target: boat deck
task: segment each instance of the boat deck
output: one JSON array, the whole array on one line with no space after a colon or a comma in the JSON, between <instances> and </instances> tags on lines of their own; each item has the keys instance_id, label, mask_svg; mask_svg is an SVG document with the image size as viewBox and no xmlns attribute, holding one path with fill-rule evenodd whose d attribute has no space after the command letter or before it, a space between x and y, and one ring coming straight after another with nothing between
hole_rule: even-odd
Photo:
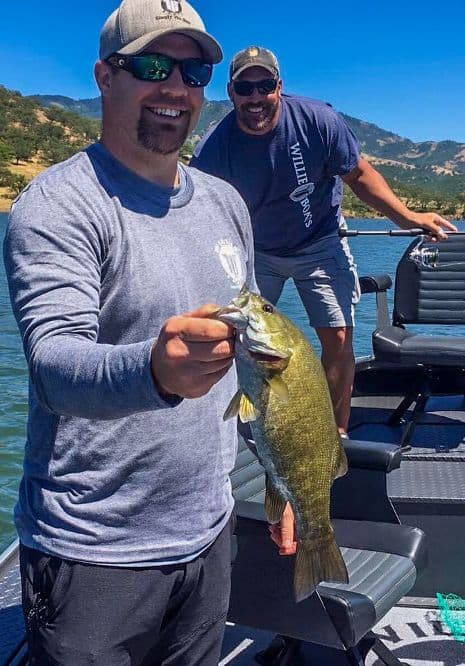
<instances>
[{"instance_id":1,"label":"boat deck","mask_svg":"<svg viewBox=\"0 0 465 666\"><path fill-rule=\"evenodd\" d=\"M403 461L401 467L390 474L388 489L389 495L395 503L420 501L424 503L465 505L465 485L463 481L465 477L465 404L463 396L442 396L430 398L427 405L428 411L421 416L413 432L411 444L402 454ZM390 396L384 397L367 396L354 398L351 418L350 435L353 439L376 441L400 444L404 426L388 426L387 421L389 416L400 401L401 397Z\"/></svg>"},{"instance_id":2,"label":"boat deck","mask_svg":"<svg viewBox=\"0 0 465 666\"><path fill-rule=\"evenodd\" d=\"M426 411L421 417L413 435L412 448L404 452L401 467L388 475L388 493L403 523L421 527L427 534L430 559L426 575L420 579L408 597L388 613L375 628L375 632L400 660L414 666L465 666L465 642L454 639L448 627L442 623L434 602L435 592L452 593L465 597L465 405L462 396L430 398ZM0 666L19 666L24 663L24 630L20 604L20 586L17 556L12 549L0 566ZM400 443L403 426L391 427L386 424L388 416L400 401L400 396L360 396L354 398L350 434L353 439ZM219 666L243 666L255 664L254 655L269 644L274 636L268 632L228 623ZM381 661L373 654L369 654L365 666L381 666ZM421 607L427 600L430 607Z\"/></svg>"},{"instance_id":3,"label":"boat deck","mask_svg":"<svg viewBox=\"0 0 465 666\"><path fill-rule=\"evenodd\" d=\"M442 622L436 610L400 606L391 610L376 627L375 632L400 660L405 661L412 666L463 666L465 662L465 642L459 642L453 638L448 628ZM17 647L23 636L22 618L19 602L19 578L17 564L12 563L8 575L0 584L0 625L2 629L0 636L0 666L19 666L24 655L23 651ZM256 654L267 647L273 637L272 633L228 623L226 629L219 666L252 666L257 663L254 658ZM366 660L366 666L383 666L375 654L369 654Z\"/></svg>"},{"instance_id":4,"label":"boat deck","mask_svg":"<svg viewBox=\"0 0 465 666\"><path fill-rule=\"evenodd\" d=\"M457 594L465 598L465 401L463 395L444 396L431 396L414 429L410 447L403 452L401 467L388 475L387 486L388 493L402 523L418 526L426 533L428 540L429 559L428 574L418 581L411 593L414 596L434 599L436 592ZM386 442L400 444L405 424L398 426L389 426L386 421L403 398L399 395L362 395L353 398L350 431L350 436L354 439ZM410 409L405 418L407 424L412 414Z\"/></svg>"}]
</instances>

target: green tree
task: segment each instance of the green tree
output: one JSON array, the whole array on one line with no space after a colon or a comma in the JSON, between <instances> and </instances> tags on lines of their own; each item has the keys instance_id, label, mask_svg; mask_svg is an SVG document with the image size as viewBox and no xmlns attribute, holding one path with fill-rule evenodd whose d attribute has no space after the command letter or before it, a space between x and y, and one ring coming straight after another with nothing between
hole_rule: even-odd
<instances>
[{"instance_id":1,"label":"green tree","mask_svg":"<svg viewBox=\"0 0 465 666\"><path fill-rule=\"evenodd\" d=\"M12 152L10 147L2 141L0 139L0 165L6 164L7 162L11 161L12 157Z\"/></svg>"},{"instance_id":2,"label":"green tree","mask_svg":"<svg viewBox=\"0 0 465 666\"><path fill-rule=\"evenodd\" d=\"M13 174L10 180L9 187L10 191L15 197L18 196L28 183L28 181L24 175L18 174Z\"/></svg>"},{"instance_id":3,"label":"green tree","mask_svg":"<svg viewBox=\"0 0 465 666\"><path fill-rule=\"evenodd\" d=\"M180 150L180 158L184 163L188 164L191 158L198 140L193 139L189 137L183 145Z\"/></svg>"},{"instance_id":4,"label":"green tree","mask_svg":"<svg viewBox=\"0 0 465 666\"><path fill-rule=\"evenodd\" d=\"M16 160L16 164L19 164L19 161L27 161L34 155L36 151L34 143L30 137L20 131L15 129L16 130L10 132L6 139L6 142L10 149L14 159Z\"/></svg>"},{"instance_id":5,"label":"green tree","mask_svg":"<svg viewBox=\"0 0 465 666\"><path fill-rule=\"evenodd\" d=\"M8 187L11 181L11 180L13 174L7 169L1 166L0 171L0 187Z\"/></svg>"},{"instance_id":6,"label":"green tree","mask_svg":"<svg viewBox=\"0 0 465 666\"><path fill-rule=\"evenodd\" d=\"M65 142L60 141L55 139L51 139L43 149L43 153L44 157L48 164L52 165L65 160L72 156L76 151L75 147Z\"/></svg>"}]
</instances>

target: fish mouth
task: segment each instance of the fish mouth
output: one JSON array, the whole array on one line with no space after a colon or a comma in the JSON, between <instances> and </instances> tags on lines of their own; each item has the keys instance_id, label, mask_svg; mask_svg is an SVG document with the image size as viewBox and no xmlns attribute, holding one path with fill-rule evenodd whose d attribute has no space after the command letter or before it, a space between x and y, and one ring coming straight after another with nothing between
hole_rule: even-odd
<instances>
[{"instance_id":1,"label":"fish mouth","mask_svg":"<svg viewBox=\"0 0 465 666\"><path fill-rule=\"evenodd\" d=\"M226 307L220 308L216 314L216 318L220 319L222 321L231 325L235 328L241 330L245 330L248 325L248 317L243 313L241 309L233 305L227 305Z\"/></svg>"},{"instance_id":2,"label":"fish mouth","mask_svg":"<svg viewBox=\"0 0 465 666\"><path fill-rule=\"evenodd\" d=\"M259 362L273 363L289 358L289 354L285 352L282 352L269 346L264 342L251 337L249 331L245 335L241 335L240 341L252 357Z\"/></svg>"},{"instance_id":3,"label":"fish mouth","mask_svg":"<svg viewBox=\"0 0 465 666\"><path fill-rule=\"evenodd\" d=\"M215 314L216 318L231 325L240 332L239 337L239 341L243 347L256 362L269 364L278 363L285 359L289 359L289 354L275 349L259 338L260 332L255 330L246 313L240 307L230 304L219 309Z\"/></svg>"},{"instance_id":4,"label":"fish mouth","mask_svg":"<svg viewBox=\"0 0 465 666\"><path fill-rule=\"evenodd\" d=\"M276 364L276 365L280 364L284 357L282 356L278 356L270 354L264 354L266 353L252 351L249 349L248 351L249 353L257 363L272 364Z\"/></svg>"}]
</instances>

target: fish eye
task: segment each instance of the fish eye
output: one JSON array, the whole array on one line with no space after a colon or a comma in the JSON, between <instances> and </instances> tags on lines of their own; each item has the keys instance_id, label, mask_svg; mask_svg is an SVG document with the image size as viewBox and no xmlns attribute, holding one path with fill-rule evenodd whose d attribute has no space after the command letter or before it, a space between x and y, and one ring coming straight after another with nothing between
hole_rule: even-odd
<instances>
[{"instance_id":1,"label":"fish eye","mask_svg":"<svg viewBox=\"0 0 465 666\"><path fill-rule=\"evenodd\" d=\"M263 311L270 314L274 312L274 309L272 305L267 303L263 305Z\"/></svg>"}]
</instances>

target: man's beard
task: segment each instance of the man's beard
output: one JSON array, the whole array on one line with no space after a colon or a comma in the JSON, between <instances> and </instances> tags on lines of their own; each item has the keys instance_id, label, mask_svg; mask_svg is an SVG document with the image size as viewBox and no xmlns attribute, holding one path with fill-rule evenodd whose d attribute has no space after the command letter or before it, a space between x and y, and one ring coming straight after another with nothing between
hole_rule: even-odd
<instances>
[{"instance_id":1,"label":"man's beard","mask_svg":"<svg viewBox=\"0 0 465 666\"><path fill-rule=\"evenodd\" d=\"M182 122L176 125L168 121L163 123L163 116L155 116L152 112L142 109L137 128L138 143L145 149L159 154L166 155L178 152L186 140L189 134L191 118L191 112L183 112L182 117Z\"/></svg>"},{"instance_id":2,"label":"man's beard","mask_svg":"<svg viewBox=\"0 0 465 666\"><path fill-rule=\"evenodd\" d=\"M244 126L252 131L259 131L266 130L272 123L278 113L279 107L279 100L274 103L270 102L262 102L263 111L255 116L247 111L249 107L254 107L258 104L250 103L244 104L236 108L236 113L239 120Z\"/></svg>"}]
</instances>

